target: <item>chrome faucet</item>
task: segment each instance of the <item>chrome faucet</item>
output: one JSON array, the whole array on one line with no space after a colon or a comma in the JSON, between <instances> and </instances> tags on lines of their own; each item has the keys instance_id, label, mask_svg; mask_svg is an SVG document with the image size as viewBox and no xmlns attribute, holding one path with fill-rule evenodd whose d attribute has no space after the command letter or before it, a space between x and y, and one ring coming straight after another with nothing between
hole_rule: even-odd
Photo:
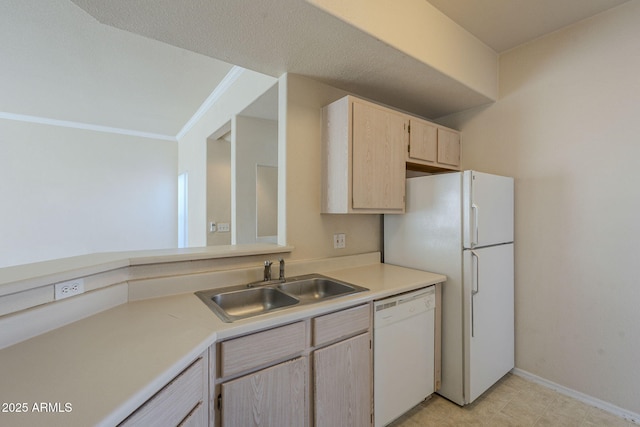
<instances>
[{"instance_id":1,"label":"chrome faucet","mask_svg":"<svg viewBox=\"0 0 640 427\"><path fill-rule=\"evenodd\" d=\"M279 281L284 282L285 280L285 263L284 259L280 258L279 261Z\"/></svg>"},{"instance_id":2,"label":"chrome faucet","mask_svg":"<svg viewBox=\"0 0 640 427\"><path fill-rule=\"evenodd\" d=\"M268 282L266 281L271 281L271 269L272 261L265 261L264 264L264 274L263 281Z\"/></svg>"}]
</instances>

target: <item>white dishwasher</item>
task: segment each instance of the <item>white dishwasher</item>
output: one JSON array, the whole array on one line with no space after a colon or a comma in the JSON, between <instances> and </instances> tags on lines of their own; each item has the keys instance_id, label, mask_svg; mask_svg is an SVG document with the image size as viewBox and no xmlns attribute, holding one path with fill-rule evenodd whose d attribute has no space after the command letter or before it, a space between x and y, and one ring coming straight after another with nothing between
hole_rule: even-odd
<instances>
[{"instance_id":1,"label":"white dishwasher","mask_svg":"<svg viewBox=\"0 0 640 427\"><path fill-rule=\"evenodd\" d=\"M374 411L375 427L385 426L425 399L435 391L434 376L435 365L434 356L435 318L435 285L430 287L381 300L375 302L374 333Z\"/></svg>"}]
</instances>

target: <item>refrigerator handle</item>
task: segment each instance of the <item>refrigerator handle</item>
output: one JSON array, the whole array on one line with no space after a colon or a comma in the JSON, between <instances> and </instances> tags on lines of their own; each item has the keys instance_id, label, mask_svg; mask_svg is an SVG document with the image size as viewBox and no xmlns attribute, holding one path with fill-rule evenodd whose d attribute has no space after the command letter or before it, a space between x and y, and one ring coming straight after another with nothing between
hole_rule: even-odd
<instances>
[{"instance_id":1,"label":"refrigerator handle","mask_svg":"<svg viewBox=\"0 0 640 427\"><path fill-rule=\"evenodd\" d=\"M479 257L476 251L471 250L471 256L475 258L476 262L475 263L475 275L472 276L472 280L474 276L475 278L475 288L473 288L473 280L472 283L472 295L476 295L479 291Z\"/></svg>"},{"instance_id":2,"label":"refrigerator handle","mask_svg":"<svg viewBox=\"0 0 640 427\"><path fill-rule=\"evenodd\" d=\"M475 330L474 307L474 296L479 293L479 256L475 251L471 250L472 258L475 258L475 274L472 273L472 279L471 302L471 336L474 337L475 335ZM473 287L474 283L474 277L475 279L475 288Z\"/></svg>"},{"instance_id":3,"label":"refrigerator handle","mask_svg":"<svg viewBox=\"0 0 640 427\"><path fill-rule=\"evenodd\" d=\"M479 218L478 211L478 206L474 203L472 203L471 208L473 210L474 226L474 235L472 240L471 245L474 246L478 244L478 222Z\"/></svg>"}]
</instances>

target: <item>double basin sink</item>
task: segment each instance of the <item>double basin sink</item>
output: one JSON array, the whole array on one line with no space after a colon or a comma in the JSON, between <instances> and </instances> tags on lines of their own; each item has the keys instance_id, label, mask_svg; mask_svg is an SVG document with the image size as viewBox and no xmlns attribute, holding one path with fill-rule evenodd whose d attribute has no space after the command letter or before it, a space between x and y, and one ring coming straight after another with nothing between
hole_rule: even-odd
<instances>
[{"instance_id":1,"label":"double basin sink","mask_svg":"<svg viewBox=\"0 0 640 427\"><path fill-rule=\"evenodd\" d=\"M195 293L222 321L229 323L238 320L272 312L294 306L318 302L369 290L366 288L326 277L319 274L311 274L287 279L283 281L256 282L244 285L201 291Z\"/></svg>"}]
</instances>

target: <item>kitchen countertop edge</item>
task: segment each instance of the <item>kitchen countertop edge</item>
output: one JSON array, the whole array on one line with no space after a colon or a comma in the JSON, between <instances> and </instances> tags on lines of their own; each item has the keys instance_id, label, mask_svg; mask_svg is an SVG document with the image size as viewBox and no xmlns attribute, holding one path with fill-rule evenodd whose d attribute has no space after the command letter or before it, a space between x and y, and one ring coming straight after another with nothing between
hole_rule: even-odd
<instances>
[{"instance_id":1,"label":"kitchen countertop edge","mask_svg":"<svg viewBox=\"0 0 640 427\"><path fill-rule=\"evenodd\" d=\"M86 339L90 328L82 325L96 325L104 330L114 326L122 327L126 322L120 319L124 315L139 320L141 332L124 334L120 341L111 343L114 352L129 346L144 350L144 344L151 351L161 351L166 347L171 353L170 359L155 371L148 367L145 375L139 374L139 383L127 384L127 391L122 391L120 403L111 402L110 407L102 408L82 418L82 422L103 426L117 425L160 390L210 346L219 341L294 322L443 282L447 279L443 275L380 263L326 272L321 274L340 280L369 288L369 291L330 300L288 309L230 323L223 322L191 292L183 294L134 301L52 331L63 337L64 342L77 343L79 351L83 351L82 344ZM28 352L34 347L50 345L57 340L44 338L48 333L0 350L0 363L7 351ZM29 378L29 366L23 366L24 372L16 373L16 377L40 386L47 383L47 378ZM166 324L178 332L182 327L191 329L189 337L167 336ZM131 364L124 369L135 369L145 363L144 355L134 355ZM98 364L110 358L102 354L98 360L91 360L87 369L106 368ZM156 316L159 320L158 324L145 317ZM174 340L180 342L183 347L175 348ZM156 373L151 380L141 380L149 377ZM122 366L111 366L110 371ZM63 351L74 352L72 348ZM84 384L90 390L91 384ZM149 343L141 344L146 339Z\"/></svg>"}]
</instances>

